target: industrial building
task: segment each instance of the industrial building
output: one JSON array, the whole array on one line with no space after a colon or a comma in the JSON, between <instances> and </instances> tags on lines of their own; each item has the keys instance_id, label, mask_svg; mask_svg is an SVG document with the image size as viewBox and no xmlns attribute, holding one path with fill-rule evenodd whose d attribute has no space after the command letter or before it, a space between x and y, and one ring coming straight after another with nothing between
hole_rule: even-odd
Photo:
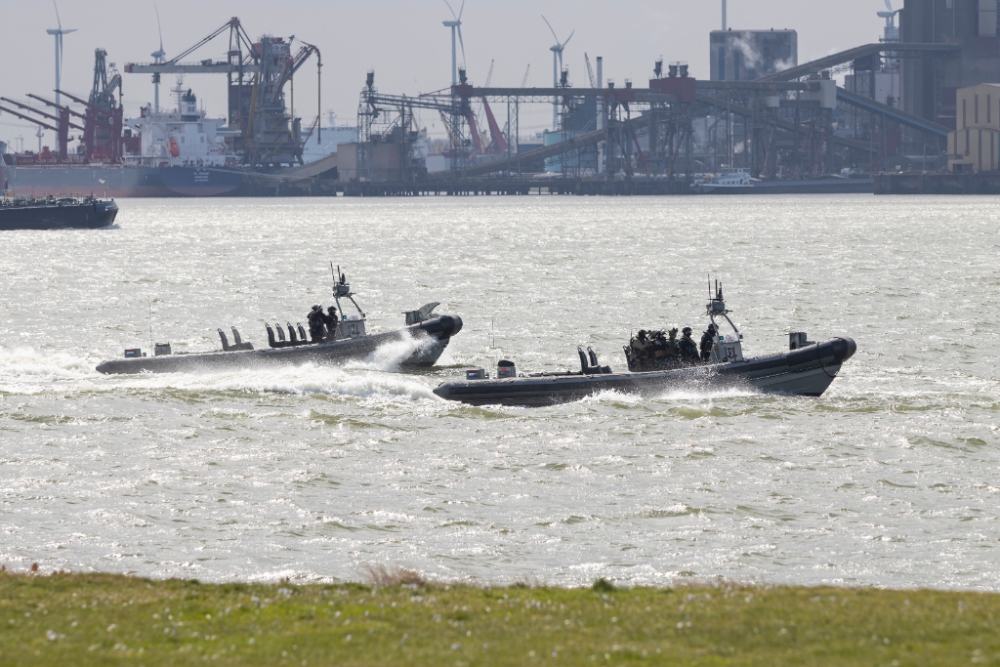
<instances>
[{"instance_id":1,"label":"industrial building","mask_svg":"<svg viewBox=\"0 0 1000 667\"><path fill-rule=\"evenodd\" d=\"M982 84L958 90L956 99L958 112L956 130L949 133L948 138L949 168L953 173L997 171L1000 152L1000 84Z\"/></svg>"},{"instance_id":2,"label":"industrial building","mask_svg":"<svg viewBox=\"0 0 1000 667\"><path fill-rule=\"evenodd\" d=\"M798 38L796 30L736 30L729 29L710 32L711 81L751 81L798 65Z\"/></svg>"},{"instance_id":3,"label":"industrial building","mask_svg":"<svg viewBox=\"0 0 1000 667\"><path fill-rule=\"evenodd\" d=\"M953 44L958 49L947 57L928 54L902 59L901 68L903 110L952 129L956 128L956 91L960 88L986 83L1000 83L1000 38L998 32L998 0L906 0L899 17L901 43Z\"/></svg>"},{"instance_id":4,"label":"industrial building","mask_svg":"<svg viewBox=\"0 0 1000 667\"><path fill-rule=\"evenodd\" d=\"M981 173L998 170L1000 123L1000 0L901 0L904 6L876 12L885 23L882 35L868 43L800 64L798 34L794 29L735 29L727 25L724 0L722 28L708 34L710 69L708 79L695 79L683 61L652 60L649 83L627 80L618 86L604 78L602 57L596 59L596 75L588 55L583 85L573 85L562 56L574 33L562 41L552 29L553 86L529 89L527 71L520 87L491 86L492 67L482 86L473 84L458 61L462 11L443 24L452 33L451 87L415 96L380 92L370 71L358 99L356 127L329 130L321 125L319 107L311 127L304 128L285 98L285 87L308 59L315 59L318 84L323 61L316 46L267 35L251 40L236 17L173 59L154 52L155 63L127 63L125 73L151 73L158 88L161 74L224 74L230 99L225 120L228 151L236 157L231 161L252 177L252 192L325 193L341 191L390 193L524 191L524 180L578 182L574 186L550 185L550 192L683 192L694 179L739 169L756 182L800 182L899 171ZM86 154L124 156L127 139L116 127L114 90L120 91L120 77L96 78ZM531 146L522 142L519 119L523 104L551 105L552 127L539 133ZM229 36L224 60L182 61L216 38ZM417 113L441 117L448 140L431 140L417 122ZM73 111L56 106L57 115L39 115L67 138ZM465 184L504 181L503 187Z\"/></svg>"}]
</instances>

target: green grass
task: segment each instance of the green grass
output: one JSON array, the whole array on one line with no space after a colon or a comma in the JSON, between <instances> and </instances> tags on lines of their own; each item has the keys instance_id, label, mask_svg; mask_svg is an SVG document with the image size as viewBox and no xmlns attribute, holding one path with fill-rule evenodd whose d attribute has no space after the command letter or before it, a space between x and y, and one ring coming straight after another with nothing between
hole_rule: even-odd
<instances>
[{"instance_id":1,"label":"green grass","mask_svg":"<svg viewBox=\"0 0 1000 667\"><path fill-rule=\"evenodd\" d=\"M925 665L1000 664L1000 595L957 592L791 587L695 586L669 589L617 588L602 583L586 589L516 587L311 585L201 584L195 581L158 581L102 574L57 574L49 576L0 573L0 665L182 665L208 663L222 665L513 665Z\"/></svg>"}]
</instances>

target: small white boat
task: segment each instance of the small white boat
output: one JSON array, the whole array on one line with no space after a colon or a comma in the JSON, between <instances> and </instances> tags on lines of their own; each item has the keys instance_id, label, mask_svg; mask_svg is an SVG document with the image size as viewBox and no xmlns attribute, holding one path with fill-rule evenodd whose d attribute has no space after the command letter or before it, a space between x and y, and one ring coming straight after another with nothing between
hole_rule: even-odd
<instances>
[{"instance_id":1,"label":"small white boat","mask_svg":"<svg viewBox=\"0 0 1000 667\"><path fill-rule=\"evenodd\" d=\"M748 169L729 169L716 174L693 180L692 191L698 194L720 194L744 192L754 187Z\"/></svg>"}]
</instances>

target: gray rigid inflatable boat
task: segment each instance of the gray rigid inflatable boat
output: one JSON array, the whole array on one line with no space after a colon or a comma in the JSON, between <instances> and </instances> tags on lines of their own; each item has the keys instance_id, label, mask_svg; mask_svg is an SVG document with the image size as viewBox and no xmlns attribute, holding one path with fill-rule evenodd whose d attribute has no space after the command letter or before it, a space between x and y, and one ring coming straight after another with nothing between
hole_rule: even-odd
<instances>
[{"instance_id":1,"label":"gray rigid inflatable boat","mask_svg":"<svg viewBox=\"0 0 1000 667\"><path fill-rule=\"evenodd\" d=\"M578 400L604 392L655 396L674 389L713 390L723 388L746 388L768 393L810 396L821 396L837 376L843 364L855 354L857 346L851 338L836 338L823 342L810 342L803 332L790 333L790 351L769 356L744 359L742 352L742 335L729 317L722 296L721 286L706 308L716 332L720 332L718 319L727 321L734 334L717 336L707 362L679 363L673 367L643 372L614 372L607 366L600 366L592 349L587 355L580 348L581 371L517 375L515 365L509 361L499 361L497 378L491 379L480 369L469 370L466 381L447 382L437 387L433 392L443 398L474 405L543 406Z\"/></svg>"},{"instance_id":2,"label":"gray rigid inflatable boat","mask_svg":"<svg viewBox=\"0 0 1000 667\"><path fill-rule=\"evenodd\" d=\"M354 299L348 283L338 268L333 294L337 306L329 312L338 315L334 335L319 342L309 342L302 326L298 327L299 336L291 324L287 325L287 340L282 326L276 324L274 329L267 325L269 349L254 349L253 345L242 341L238 331L233 327L234 344L230 345L224 331L218 330L224 350L200 353L172 353L170 344L156 344L154 356L147 357L138 350L126 350L126 358L104 361L95 370L105 374L157 373L245 368L273 365L293 365L307 363L338 363L364 359L386 344L411 343L412 347L400 364L404 366L434 366L453 336L461 331L463 324L461 317L451 315L431 316L438 303L430 303L417 310L405 313L407 326L393 331L375 334L366 333L366 316ZM359 314L347 317L340 300L348 298Z\"/></svg>"},{"instance_id":3,"label":"gray rigid inflatable boat","mask_svg":"<svg viewBox=\"0 0 1000 667\"><path fill-rule=\"evenodd\" d=\"M157 373L260 367L266 365L316 363L333 363L364 359L383 345L411 340L415 342L415 350L400 363L405 366L433 366L449 343L451 337L460 331L463 324L460 317L445 315L393 331L313 344L275 349L249 349L186 354L167 354L158 356L116 359L103 362L96 367L97 371L107 374L122 374L148 372Z\"/></svg>"}]
</instances>

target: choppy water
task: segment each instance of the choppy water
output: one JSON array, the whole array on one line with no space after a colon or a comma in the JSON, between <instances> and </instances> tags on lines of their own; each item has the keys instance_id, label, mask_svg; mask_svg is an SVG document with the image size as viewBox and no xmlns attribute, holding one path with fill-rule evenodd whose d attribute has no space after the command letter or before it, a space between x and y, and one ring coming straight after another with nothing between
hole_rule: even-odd
<instances>
[{"instance_id":1,"label":"choppy water","mask_svg":"<svg viewBox=\"0 0 1000 667\"><path fill-rule=\"evenodd\" d=\"M122 201L118 230L4 233L0 241L0 561L10 567L92 569L208 580L359 579L366 563L390 563L449 578L582 584L602 576L633 583L667 583L679 575L777 583L919 586L1000 590L1000 488L997 293L1000 288L996 198L789 197L785 198L482 198L478 199ZM788 330L807 330L814 339L850 334L860 349L822 399L674 392L649 401L611 395L549 409L475 408L443 402L430 389L470 364L490 366L503 354L527 371L574 366L576 344L592 344L605 362L620 368L630 330L673 323L702 327L707 273L722 277L750 354L781 350ZM328 303L330 259L343 266L376 327L397 327L404 311L437 300L467 323L437 369L414 374L392 373L397 349L345 368L304 367L252 372L105 377L92 370L96 362L154 338L190 350L214 347L216 327L235 324L255 343L262 342L262 321L302 320L312 302Z\"/></svg>"}]
</instances>

